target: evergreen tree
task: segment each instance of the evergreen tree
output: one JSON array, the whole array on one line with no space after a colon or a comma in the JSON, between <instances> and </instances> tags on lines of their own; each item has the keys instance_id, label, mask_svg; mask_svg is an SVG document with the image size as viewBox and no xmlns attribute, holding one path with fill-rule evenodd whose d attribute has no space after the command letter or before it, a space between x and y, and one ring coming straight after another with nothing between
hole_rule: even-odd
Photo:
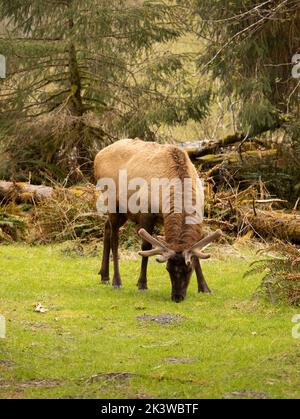
<instances>
[{"instance_id":1,"label":"evergreen tree","mask_svg":"<svg viewBox=\"0 0 300 419\"><path fill-rule=\"evenodd\" d=\"M183 62L190 58L186 55L174 54L157 46L177 39L183 33L176 23L182 7L174 2L152 2L121 0L57 0L52 2L45 0L0 0L0 16L6 25L7 33L0 41L1 52L8 57L8 77L2 88L0 107L0 123L13 133L15 141L10 149L18 161L23 158L25 167L32 155L32 149L42 162L55 163L59 152L60 160L76 167L90 161L96 148L112 140L119 134L152 138L152 127L158 127L161 123L176 124L191 118L201 119L206 111L208 91L202 91L197 95L184 80ZM26 156L24 150L24 132L26 138L39 139Z\"/></svg>"},{"instance_id":2,"label":"evergreen tree","mask_svg":"<svg viewBox=\"0 0 300 419\"><path fill-rule=\"evenodd\" d=\"M254 0L212 0L205 2L198 0L193 0L187 3L187 7L191 7L196 17L195 29L200 38L204 39L206 47L206 53L199 57L199 73L210 71L213 78L218 78L222 83L221 93L225 96L234 95L239 99L240 109L240 121L244 131L254 134L280 126L298 114L299 98L299 80L295 80L292 76L292 58L300 49L300 6L298 1L290 0L274 0L270 1Z\"/></svg>"}]
</instances>

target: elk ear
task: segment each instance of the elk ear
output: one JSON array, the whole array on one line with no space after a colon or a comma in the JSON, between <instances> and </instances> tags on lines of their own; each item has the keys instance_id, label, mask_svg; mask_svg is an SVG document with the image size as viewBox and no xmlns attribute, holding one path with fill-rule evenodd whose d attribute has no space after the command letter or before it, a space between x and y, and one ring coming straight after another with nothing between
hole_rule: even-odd
<instances>
[{"instance_id":1,"label":"elk ear","mask_svg":"<svg viewBox=\"0 0 300 419\"><path fill-rule=\"evenodd\" d=\"M170 258L169 257L168 255L162 255L158 256L155 260L157 260L155 261L162 264L163 263L168 262L166 261Z\"/></svg>"},{"instance_id":2,"label":"elk ear","mask_svg":"<svg viewBox=\"0 0 300 419\"><path fill-rule=\"evenodd\" d=\"M190 251L186 251L184 252L185 262L187 266L191 265L191 263L192 253Z\"/></svg>"},{"instance_id":3,"label":"elk ear","mask_svg":"<svg viewBox=\"0 0 300 419\"><path fill-rule=\"evenodd\" d=\"M205 260L210 258L211 256L210 254L206 254L202 252L198 251L193 251L189 250L189 251L184 252L185 262L187 266L190 266L192 261L192 257L195 256L199 258L200 259Z\"/></svg>"}]
</instances>

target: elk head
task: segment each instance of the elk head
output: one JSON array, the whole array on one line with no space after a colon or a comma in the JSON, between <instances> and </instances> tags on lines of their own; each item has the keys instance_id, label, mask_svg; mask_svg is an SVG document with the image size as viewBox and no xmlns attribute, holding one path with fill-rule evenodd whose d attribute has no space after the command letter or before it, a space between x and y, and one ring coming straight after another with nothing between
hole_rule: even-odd
<instances>
[{"instance_id":1,"label":"elk head","mask_svg":"<svg viewBox=\"0 0 300 419\"><path fill-rule=\"evenodd\" d=\"M199 241L190 248L181 252L176 252L170 248L167 242L161 237L155 238L142 228L138 233L141 237L153 246L152 250L144 251L140 251L139 255L144 257L157 256L156 260L160 263L166 262L166 268L169 273L172 286L172 292L171 296L172 300L178 303L185 299L188 286L195 267L195 263L197 259L209 259L211 255L203 253L203 250L212 242L213 242L223 235L220 229Z\"/></svg>"}]
</instances>

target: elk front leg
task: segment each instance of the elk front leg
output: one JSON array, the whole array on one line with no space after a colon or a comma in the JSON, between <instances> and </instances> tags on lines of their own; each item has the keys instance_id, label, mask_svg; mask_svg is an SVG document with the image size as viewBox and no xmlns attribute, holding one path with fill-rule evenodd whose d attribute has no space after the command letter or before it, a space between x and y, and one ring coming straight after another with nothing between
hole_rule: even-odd
<instances>
[{"instance_id":1,"label":"elk front leg","mask_svg":"<svg viewBox=\"0 0 300 419\"><path fill-rule=\"evenodd\" d=\"M198 287L198 292L207 293L211 294L211 291L208 286L204 277L203 272L201 267L200 262L198 258L196 258L195 265L195 270L197 279Z\"/></svg>"},{"instance_id":2,"label":"elk front leg","mask_svg":"<svg viewBox=\"0 0 300 419\"><path fill-rule=\"evenodd\" d=\"M110 283L109 272L109 262L111 246L111 225L109 219L107 219L104 226L103 252L101 268L99 273L101 277L101 283L105 284L109 284Z\"/></svg>"},{"instance_id":3,"label":"elk front leg","mask_svg":"<svg viewBox=\"0 0 300 419\"><path fill-rule=\"evenodd\" d=\"M147 277L148 257L142 257L141 268L140 274L137 285L138 289L142 291L148 289L147 284ZM139 225L138 229L143 228L150 234L152 235L153 233L156 220L156 217L147 214L147 215L141 217L139 221ZM143 240L141 248L143 252L144 251L150 250L152 249L152 245L148 242L145 240Z\"/></svg>"},{"instance_id":4,"label":"elk front leg","mask_svg":"<svg viewBox=\"0 0 300 419\"><path fill-rule=\"evenodd\" d=\"M111 247L113 256L114 272L113 280L112 285L115 288L120 288L122 287L122 283L119 270L119 254L118 250L119 244L119 230L122 225L126 222L126 218L123 217L119 214L114 216L110 219L111 223Z\"/></svg>"},{"instance_id":5,"label":"elk front leg","mask_svg":"<svg viewBox=\"0 0 300 419\"><path fill-rule=\"evenodd\" d=\"M142 260L141 265L141 270L137 285L138 289L141 291L146 290L148 289L147 284L147 275L148 259L150 258L142 256ZM152 249L152 245L144 240L141 247L142 251L150 250Z\"/></svg>"}]
</instances>

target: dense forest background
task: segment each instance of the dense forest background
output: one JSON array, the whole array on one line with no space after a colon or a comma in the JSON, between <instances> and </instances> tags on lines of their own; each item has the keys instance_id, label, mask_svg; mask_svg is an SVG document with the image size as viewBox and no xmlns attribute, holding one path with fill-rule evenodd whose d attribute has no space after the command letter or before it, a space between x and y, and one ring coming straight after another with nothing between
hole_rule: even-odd
<instances>
[{"instance_id":1,"label":"dense forest background","mask_svg":"<svg viewBox=\"0 0 300 419\"><path fill-rule=\"evenodd\" d=\"M251 186L261 199L274 198L285 201L287 208L297 210L300 186L299 58L300 46L300 5L296 0L259 1L255 0L166 1L96 0L58 0L53 3L45 0L0 0L0 51L7 61L6 78L0 81L0 179L42 184L62 183L66 186L93 181L92 162L97 151L118 138L133 137L163 142L176 142L185 146L214 193L231 187L238 192Z\"/></svg>"}]
</instances>

